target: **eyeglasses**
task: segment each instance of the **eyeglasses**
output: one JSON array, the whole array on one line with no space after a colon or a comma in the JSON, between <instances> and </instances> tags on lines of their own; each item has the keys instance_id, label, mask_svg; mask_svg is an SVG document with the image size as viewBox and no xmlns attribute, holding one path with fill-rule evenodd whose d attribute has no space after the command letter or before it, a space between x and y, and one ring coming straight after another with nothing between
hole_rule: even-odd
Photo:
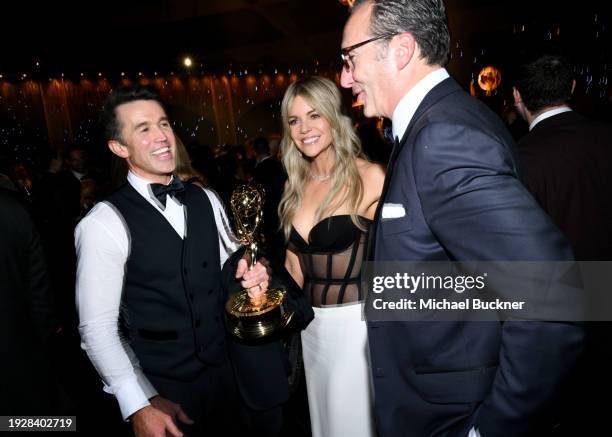
<instances>
[{"instance_id":1,"label":"eyeglasses","mask_svg":"<svg viewBox=\"0 0 612 437\"><path fill-rule=\"evenodd\" d=\"M398 34L396 33L391 33L369 39L347 47L341 49L341 58L343 66L346 72L350 72L354 67L351 57L350 52L358 48L367 44L375 41L392 37Z\"/></svg>"}]
</instances>

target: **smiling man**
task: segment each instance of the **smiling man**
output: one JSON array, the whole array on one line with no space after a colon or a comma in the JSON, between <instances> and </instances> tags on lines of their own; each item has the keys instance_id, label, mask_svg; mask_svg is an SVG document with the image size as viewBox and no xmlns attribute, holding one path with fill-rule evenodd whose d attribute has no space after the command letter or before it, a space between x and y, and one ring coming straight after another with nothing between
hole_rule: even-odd
<instances>
[{"instance_id":1,"label":"smiling man","mask_svg":"<svg viewBox=\"0 0 612 437\"><path fill-rule=\"evenodd\" d=\"M341 85L352 90L367 116L382 116L392 119L396 142L387 170L385 185L373 227L374 236L372 251L374 261L471 261L535 260L552 261L572 259L572 253L563 237L518 180L512 139L500 119L483 104L467 95L443 67L448 58L450 38L443 0L357 0L345 26L343 36ZM376 423L380 437L479 435L483 437L545 435L552 425L549 415L560 387L579 355L584 331L575 324L535 322L463 322L367 322L375 402Z\"/></svg>"},{"instance_id":2,"label":"smiling man","mask_svg":"<svg viewBox=\"0 0 612 437\"><path fill-rule=\"evenodd\" d=\"M76 289L82 344L105 384L105 390L116 397L124 419L130 419L136 436L163 435L220 435L236 423L228 415L236 409L232 371L227 359L223 318L224 295L221 266L239 244L226 232L228 222L220 202L212 192L181 181L174 176L176 141L173 130L159 98L150 88L118 88L107 99L102 117L109 149L116 155L126 160L129 168L127 183L104 202L99 203L79 224L75 232L78 264ZM240 260L236 277L242 278L241 285L253 292L265 289L269 278L265 268L259 264L247 272L245 260Z\"/></svg>"}]
</instances>

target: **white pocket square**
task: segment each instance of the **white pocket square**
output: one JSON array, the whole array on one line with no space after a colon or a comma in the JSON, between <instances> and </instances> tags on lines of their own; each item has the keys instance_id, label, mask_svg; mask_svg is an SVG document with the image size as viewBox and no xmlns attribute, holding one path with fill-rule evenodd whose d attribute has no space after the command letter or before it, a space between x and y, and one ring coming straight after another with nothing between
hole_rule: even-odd
<instances>
[{"instance_id":1,"label":"white pocket square","mask_svg":"<svg viewBox=\"0 0 612 437\"><path fill-rule=\"evenodd\" d=\"M406 214L406 212L403 205L390 203L384 203L381 214L382 219L392 219L404 217Z\"/></svg>"}]
</instances>

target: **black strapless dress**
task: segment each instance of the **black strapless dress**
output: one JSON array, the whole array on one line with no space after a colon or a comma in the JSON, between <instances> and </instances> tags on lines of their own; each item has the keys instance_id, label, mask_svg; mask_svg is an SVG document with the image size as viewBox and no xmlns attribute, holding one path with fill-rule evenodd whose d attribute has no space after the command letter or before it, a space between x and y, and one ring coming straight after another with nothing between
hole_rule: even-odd
<instances>
[{"instance_id":1,"label":"black strapless dress","mask_svg":"<svg viewBox=\"0 0 612 437\"><path fill-rule=\"evenodd\" d=\"M290 234L289 249L298 255L304 278L304 292L309 298L314 307L352 303L364 300L360 282L360 272L364 256L367 234L371 221L363 217L358 217L366 232L358 228L351 219L350 215L336 215L325 218L316 224L311 230L307 242L293 227Z\"/></svg>"},{"instance_id":2,"label":"black strapless dress","mask_svg":"<svg viewBox=\"0 0 612 437\"><path fill-rule=\"evenodd\" d=\"M307 241L293 228L290 236L289 247L299 258L304 278L304 291L314 306L315 318L301 334L312 433L312 437L375 437L375 431L368 359L367 331L359 302L364 298L360 282L360 274L370 220L360 217L366 231L355 226L349 215L338 215L324 218L312 228Z\"/></svg>"}]
</instances>

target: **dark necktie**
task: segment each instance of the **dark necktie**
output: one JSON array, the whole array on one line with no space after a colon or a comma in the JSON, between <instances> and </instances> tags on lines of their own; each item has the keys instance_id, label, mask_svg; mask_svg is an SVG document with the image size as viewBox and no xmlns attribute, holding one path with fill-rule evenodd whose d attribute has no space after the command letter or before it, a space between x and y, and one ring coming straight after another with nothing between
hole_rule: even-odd
<instances>
[{"instance_id":1,"label":"dark necktie","mask_svg":"<svg viewBox=\"0 0 612 437\"><path fill-rule=\"evenodd\" d=\"M392 127L390 126L386 126L383 130L383 136L384 140L390 144L390 145L394 144L394 138L396 141L396 139L393 134Z\"/></svg>"},{"instance_id":2,"label":"dark necktie","mask_svg":"<svg viewBox=\"0 0 612 437\"><path fill-rule=\"evenodd\" d=\"M171 183L167 185L155 183L150 184L152 193L155 197L160 203L163 211L166 206L166 200L168 195L171 195L181 202L182 196L185 190L184 185L178 177L173 177Z\"/></svg>"}]
</instances>

